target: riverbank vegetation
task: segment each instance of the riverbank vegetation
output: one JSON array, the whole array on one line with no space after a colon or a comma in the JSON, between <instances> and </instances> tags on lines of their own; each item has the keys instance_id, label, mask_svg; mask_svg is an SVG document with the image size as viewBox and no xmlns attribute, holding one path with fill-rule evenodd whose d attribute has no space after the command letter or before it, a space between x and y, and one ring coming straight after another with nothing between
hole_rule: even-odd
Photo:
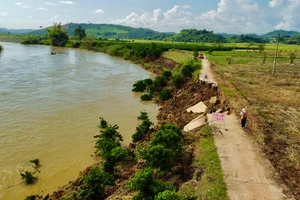
<instances>
[{"instance_id":1,"label":"riverbank vegetation","mask_svg":"<svg viewBox=\"0 0 300 200\"><path fill-rule=\"evenodd\" d=\"M221 43L181 42L159 41L161 42L97 38L88 36L80 40L72 38L64 45L67 47L82 48L105 53L138 63L146 69L157 74L156 80L141 80L134 85L135 90L140 91L137 87L142 87L141 91L147 91L148 96L144 99L152 99L150 91L156 87L163 93L158 95L162 101L163 106L168 107L171 101L176 108L194 104L191 99L199 93L199 88L195 89L191 84L200 72L190 71L189 66L183 71L184 63L195 62L193 52L198 51L204 53L212 63L212 69L216 74L216 78L223 92L229 100L233 109L237 114L241 108L246 107L249 114L248 133L254 136L261 145L265 155L269 159L277 173L275 178L284 182L296 198L300 198L300 189L298 185L300 181L299 172L300 143L299 136L300 124L299 120L300 96L299 57L300 48L296 45L280 45L277 58L276 69L273 65L276 46L272 44L256 43ZM133 139L132 147L134 154L128 153L134 161L134 166L118 159L124 153L118 142L111 146L106 143L111 141L102 140L98 144L100 155L104 157L104 162L90 173L97 173L100 177L108 177L104 173L114 174L115 181L117 186L112 183L110 178L104 178L108 181L105 189L105 196L111 196L111 199L121 197L142 197L157 198L165 194L171 195L195 196L207 199L216 199L220 196L224 199L228 199L222 173L212 138L207 127L203 127L201 131L192 136L187 133L177 134L175 138L182 138L185 151L179 148L179 152L186 156L184 161L181 156L174 157L174 150L166 148L163 144L157 144L154 139L163 126L149 128L153 125L149 121L143 125L139 126ZM84 177L89 177L88 173L89 169L82 174L81 178L65 187L73 190L72 195L91 194L87 184L94 181ZM168 113L160 113L160 118L164 119L161 124L169 120L174 122L172 126L181 128L187 120L183 114L175 111ZM36 36L23 43L31 43L50 44L49 39ZM146 177L149 185L154 184L155 191L148 191L144 188L137 186ZM188 146L197 143L200 155L192 155L193 150ZM116 133L116 126L110 126L110 133ZM163 189L156 189L157 185L170 190L164 194ZM80 194L74 192L76 187L83 187ZM167 186L159 181L172 182L173 186ZM110 166L112 171L105 170L105 165ZM213 161L213 167L209 165L208 160ZM185 103L178 103L181 97ZM176 132L176 128L171 128L171 132ZM154 157L156 152L161 158ZM82 180L87 180L84 187ZM248 41L250 37L241 38ZM99 186L98 191L104 191ZM211 173L212 169L217 170ZM120 173L122 170L127 173ZM176 102L172 101L176 97ZM100 133L99 138L103 138ZM54 197L59 195L54 193ZM160 159L165 158L170 160Z\"/></svg>"}]
</instances>

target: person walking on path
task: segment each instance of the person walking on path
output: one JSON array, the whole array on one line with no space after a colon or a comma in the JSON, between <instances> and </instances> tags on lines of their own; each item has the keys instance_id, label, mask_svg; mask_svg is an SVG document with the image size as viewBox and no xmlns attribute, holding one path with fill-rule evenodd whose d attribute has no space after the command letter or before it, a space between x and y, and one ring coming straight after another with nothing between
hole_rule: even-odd
<instances>
[{"instance_id":1,"label":"person walking on path","mask_svg":"<svg viewBox=\"0 0 300 200\"><path fill-rule=\"evenodd\" d=\"M245 108L244 107L240 113L241 117L241 124L242 128L245 128L246 127L247 113Z\"/></svg>"}]
</instances>

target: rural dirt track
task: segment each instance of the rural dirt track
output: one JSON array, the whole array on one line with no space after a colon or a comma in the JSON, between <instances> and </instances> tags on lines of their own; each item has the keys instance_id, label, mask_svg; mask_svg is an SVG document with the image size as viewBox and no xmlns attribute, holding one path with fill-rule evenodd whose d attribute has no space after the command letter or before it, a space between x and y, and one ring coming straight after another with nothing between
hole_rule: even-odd
<instances>
[{"instance_id":1,"label":"rural dirt track","mask_svg":"<svg viewBox=\"0 0 300 200\"><path fill-rule=\"evenodd\" d=\"M227 186L228 195L231 200L272 200L293 199L295 198L287 197L283 192L283 187L276 184L274 180L272 180L272 173L273 171L268 161L260 155L259 148L253 139L241 128L240 119L233 114L225 116L225 128L223 124L212 124L215 130L214 135L215 142L218 154L220 158L225 181ZM215 82L214 76L211 70L209 61L206 58L202 60L202 66L200 78L204 80L203 75L207 73L208 77L207 80ZM211 123L211 115L208 115L208 119Z\"/></svg>"}]
</instances>

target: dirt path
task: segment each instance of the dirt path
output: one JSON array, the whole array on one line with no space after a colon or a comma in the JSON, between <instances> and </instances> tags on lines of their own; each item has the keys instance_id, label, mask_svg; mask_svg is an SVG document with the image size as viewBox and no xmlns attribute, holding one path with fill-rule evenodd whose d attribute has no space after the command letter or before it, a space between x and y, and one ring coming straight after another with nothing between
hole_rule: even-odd
<instances>
[{"instance_id":1,"label":"dirt path","mask_svg":"<svg viewBox=\"0 0 300 200\"><path fill-rule=\"evenodd\" d=\"M240 125L240 120L233 114L225 116L225 127L219 123L219 129L222 133L221 135L219 131L214 135L215 142L220 159L229 196L231 200L271 200L292 199L283 194L283 189L276 185L271 176L271 170L266 159L265 161L259 154L258 148L252 138L244 132ZM202 66L200 78L202 80L205 72L208 76L207 80L215 82L213 74L211 70L209 61L206 58L202 60ZM209 121L211 121L211 115L208 115Z\"/></svg>"}]
</instances>

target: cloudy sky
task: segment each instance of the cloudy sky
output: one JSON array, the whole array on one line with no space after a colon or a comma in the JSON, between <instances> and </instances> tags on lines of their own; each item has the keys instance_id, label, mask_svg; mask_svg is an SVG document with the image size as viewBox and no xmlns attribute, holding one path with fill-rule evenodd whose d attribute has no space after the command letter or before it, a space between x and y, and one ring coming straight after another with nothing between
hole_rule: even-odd
<instances>
[{"instance_id":1,"label":"cloudy sky","mask_svg":"<svg viewBox=\"0 0 300 200\"><path fill-rule=\"evenodd\" d=\"M254 33L261 34L278 29L300 31L300 0L69 0L64 1L50 0L23 0L19 1L9 0L0 0L0 27L19 29L39 29L40 26L45 27L51 26L55 22L60 22L63 24L71 22L78 23L100 23L119 24L134 27L142 27L164 32L178 32L183 29L187 28L191 28L211 30L217 33L223 32L232 33Z\"/></svg>"}]
</instances>

